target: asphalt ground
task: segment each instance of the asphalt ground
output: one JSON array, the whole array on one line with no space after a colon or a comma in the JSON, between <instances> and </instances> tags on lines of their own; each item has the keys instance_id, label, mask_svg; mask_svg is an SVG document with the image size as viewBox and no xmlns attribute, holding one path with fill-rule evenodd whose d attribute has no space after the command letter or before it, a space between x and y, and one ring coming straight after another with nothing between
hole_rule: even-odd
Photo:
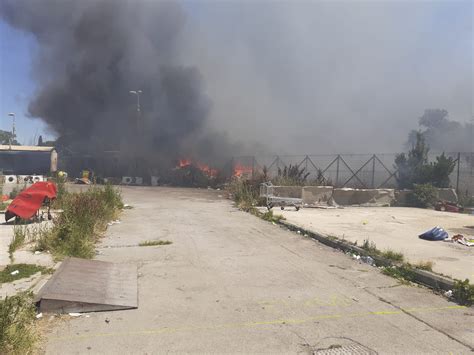
<instances>
[{"instance_id":1,"label":"asphalt ground","mask_svg":"<svg viewBox=\"0 0 474 355\"><path fill-rule=\"evenodd\" d=\"M121 223L111 226L98 247L97 260L138 264L139 308L134 310L92 313L77 318L44 316L43 327L46 334L42 350L49 354L72 354L95 353L105 354L206 353L312 353L320 349L356 347L367 353L392 354L471 354L474 347L474 310L457 305L425 288L401 284L396 280L382 274L378 269L359 262L340 252L236 209L221 191L190 189L123 187L124 201L134 207L121 215ZM148 240L170 240L172 245L141 247L137 244Z\"/></svg>"}]
</instances>

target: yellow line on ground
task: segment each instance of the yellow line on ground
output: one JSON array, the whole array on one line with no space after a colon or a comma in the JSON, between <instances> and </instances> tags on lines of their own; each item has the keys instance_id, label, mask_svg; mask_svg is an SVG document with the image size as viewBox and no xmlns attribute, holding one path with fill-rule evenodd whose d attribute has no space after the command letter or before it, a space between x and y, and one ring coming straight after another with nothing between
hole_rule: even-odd
<instances>
[{"instance_id":1,"label":"yellow line on ground","mask_svg":"<svg viewBox=\"0 0 474 355\"><path fill-rule=\"evenodd\" d=\"M302 319L280 319L264 321L259 321L243 323L231 323L218 325L200 326L193 326L172 328L166 327L154 329L120 332L98 333L91 333L80 335L61 337L50 337L49 340L52 341L73 340L94 338L99 337L124 336L143 335L170 333L185 331L216 330L232 328L241 328L262 326L284 324L299 324L306 323L318 320L344 318L354 318L370 316L402 315L406 313L421 313L465 309L466 306L454 305L452 306L424 308L416 308L396 310L377 311L360 313L344 314L332 314L320 315L313 317Z\"/></svg>"}]
</instances>

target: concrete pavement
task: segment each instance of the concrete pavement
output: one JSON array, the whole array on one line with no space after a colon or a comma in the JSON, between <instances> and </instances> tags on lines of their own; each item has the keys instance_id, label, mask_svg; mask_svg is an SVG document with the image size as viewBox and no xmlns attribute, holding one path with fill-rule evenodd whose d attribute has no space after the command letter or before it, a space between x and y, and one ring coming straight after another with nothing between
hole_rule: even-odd
<instances>
[{"instance_id":1,"label":"concrete pavement","mask_svg":"<svg viewBox=\"0 0 474 355\"><path fill-rule=\"evenodd\" d=\"M339 252L235 209L221 191L143 187L139 188L123 188L124 200L135 208L123 212L122 223L110 227L98 250L100 260L137 264L139 269L139 308L135 310L95 313L77 318L57 320L44 317L43 326L47 328L44 350L49 354L115 353L146 354L172 352L203 353L308 353L331 346L358 346L379 353L457 353L471 353L474 346L474 310L453 304L423 288L402 285L371 267L356 261ZM173 241L171 245L152 247L137 247L139 241L162 239Z\"/></svg>"},{"instance_id":2,"label":"concrete pavement","mask_svg":"<svg viewBox=\"0 0 474 355\"><path fill-rule=\"evenodd\" d=\"M282 214L286 219L290 223L310 231L343 238L350 242L358 242L359 247L365 239L374 242L379 250L389 249L397 252L401 252L409 262L413 263L429 261L433 262L433 271L458 279L467 279L474 280L474 247L469 247L448 241L428 241L418 238L418 235L436 226L440 226L448 232L450 237L456 234L462 234L467 237L474 236L474 216L465 214L444 212L418 208L396 207L346 207L342 209L318 209L306 208L296 212L290 208L283 211L275 209L275 213Z\"/></svg>"}]
</instances>

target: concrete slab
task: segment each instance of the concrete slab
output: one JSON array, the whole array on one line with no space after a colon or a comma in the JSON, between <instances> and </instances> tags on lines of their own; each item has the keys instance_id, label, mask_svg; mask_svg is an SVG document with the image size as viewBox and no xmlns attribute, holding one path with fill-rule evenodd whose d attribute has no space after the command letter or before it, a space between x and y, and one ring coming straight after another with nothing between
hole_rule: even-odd
<instances>
[{"instance_id":1,"label":"concrete slab","mask_svg":"<svg viewBox=\"0 0 474 355\"><path fill-rule=\"evenodd\" d=\"M72 312L89 312L138 308L137 279L137 270L134 264L121 264L75 258L66 258L53 276L41 289L36 297L41 312L67 313Z\"/></svg>"},{"instance_id":2,"label":"concrete slab","mask_svg":"<svg viewBox=\"0 0 474 355\"><path fill-rule=\"evenodd\" d=\"M419 239L418 235L438 225L447 230L450 236L458 233L474 236L474 216L468 215L413 208L397 207L376 208L358 207L346 207L342 209L324 210L302 209L298 212L290 211L281 211L282 215L291 223L313 231L346 239L351 242L358 242L360 246L367 239L375 243L380 250L389 249L402 253L412 263L427 261L434 262L433 271L455 278L474 280L474 269L473 264L474 248L443 241L432 242Z\"/></svg>"}]
</instances>

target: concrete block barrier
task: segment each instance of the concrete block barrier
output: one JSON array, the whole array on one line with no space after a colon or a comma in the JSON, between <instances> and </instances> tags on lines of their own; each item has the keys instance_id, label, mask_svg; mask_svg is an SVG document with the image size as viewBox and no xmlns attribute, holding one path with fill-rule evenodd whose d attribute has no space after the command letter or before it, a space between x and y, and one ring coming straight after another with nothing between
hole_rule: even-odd
<instances>
[{"instance_id":1,"label":"concrete block barrier","mask_svg":"<svg viewBox=\"0 0 474 355\"><path fill-rule=\"evenodd\" d=\"M333 198L335 202L340 205L359 205L382 206L390 206L395 200L395 189L358 189L342 188L338 188L333 190Z\"/></svg>"},{"instance_id":2,"label":"concrete block barrier","mask_svg":"<svg viewBox=\"0 0 474 355\"><path fill-rule=\"evenodd\" d=\"M302 189L302 197L304 205L315 205L328 204L328 203L332 197L334 188L331 186L304 186Z\"/></svg>"}]
</instances>

